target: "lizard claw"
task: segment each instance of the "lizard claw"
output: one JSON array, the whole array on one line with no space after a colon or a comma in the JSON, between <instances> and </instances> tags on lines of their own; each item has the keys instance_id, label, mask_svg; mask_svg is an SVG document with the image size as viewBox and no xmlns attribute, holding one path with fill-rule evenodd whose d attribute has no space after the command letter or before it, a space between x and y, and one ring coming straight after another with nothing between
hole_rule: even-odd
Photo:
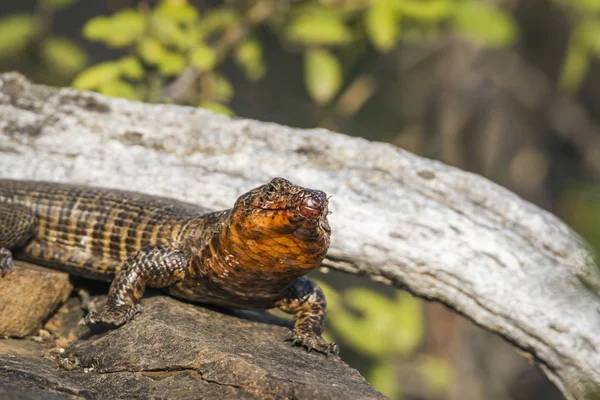
<instances>
[{"instance_id":1,"label":"lizard claw","mask_svg":"<svg viewBox=\"0 0 600 400\"><path fill-rule=\"evenodd\" d=\"M108 305L99 313L93 312L89 312L84 321L86 325L94 325L105 324L117 327L121 326L134 319L137 314L142 312L142 306L139 304L136 305L124 304L110 307Z\"/></svg>"},{"instance_id":2,"label":"lizard claw","mask_svg":"<svg viewBox=\"0 0 600 400\"><path fill-rule=\"evenodd\" d=\"M339 355L339 346L334 342L329 344L329 348L326 354L327 358L329 355L329 354L333 354L337 356Z\"/></svg>"},{"instance_id":3,"label":"lizard claw","mask_svg":"<svg viewBox=\"0 0 600 400\"><path fill-rule=\"evenodd\" d=\"M4 248L0 248L0 265L1 275L2 277L6 276L7 273L13 271L15 266L12 254L8 249Z\"/></svg>"},{"instance_id":4,"label":"lizard claw","mask_svg":"<svg viewBox=\"0 0 600 400\"><path fill-rule=\"evenodd\" d=\"M288 333L286 341L291 341L293 345L297 345L305 347L309 353L312 350L322 353L326 355L332 354L339 355L339 347L334 343L328 343L320 336L313 332L305 332L294 329Z\"/></svg>"}]
</instances>

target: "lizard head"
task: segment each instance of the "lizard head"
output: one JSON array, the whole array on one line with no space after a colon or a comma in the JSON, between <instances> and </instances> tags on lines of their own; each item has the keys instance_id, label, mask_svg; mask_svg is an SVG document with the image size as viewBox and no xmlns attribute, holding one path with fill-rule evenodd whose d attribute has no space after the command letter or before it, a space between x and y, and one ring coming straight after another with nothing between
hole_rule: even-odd
<instances>
[{"instance_id":1,"label":"lizard head","mask_svg":"<svg viewBox=\"0 0 600 400\"><path fill-rule=\"evenodd\" d=\"M235 221L235 230L244 236L246 245L258 248L279 258L289 265L295 263L302 268L313 268L321 262L329 246L331 229L327 219L328 213L328 201L327 196L323 191L310 189L295 185L283 178L275 178L268 183L258 187L240 196L232 209L232 221Z\"/></svg>"},{"instance_id":2,"label":"lizard head","mask_svg":"<svg viewBox=\"0 0 600 400\"><path fill-rule=\"evenodd\" d=\"M268 183L260 186L240 196L234 206L234 211L245 215L248 224L247 228L257 228L261 230L271 230L276 233L285 234L293 234L299 238L307 240L316 239L321 236L329 236L331 230L327 220L328 210L328 200L326 195L323 191L310 189L295 185L283 178L275 178Z\"/></svg>"}]
</instances>

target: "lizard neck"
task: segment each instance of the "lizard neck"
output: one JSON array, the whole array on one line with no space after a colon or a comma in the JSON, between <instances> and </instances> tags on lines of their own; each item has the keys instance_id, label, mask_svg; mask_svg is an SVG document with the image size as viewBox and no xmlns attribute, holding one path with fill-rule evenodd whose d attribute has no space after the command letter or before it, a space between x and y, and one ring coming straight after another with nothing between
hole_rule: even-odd
<instances>
[{"instance_id":1,"label":"lizard neck","mask_svg":"<svg viewBox=\"0 0 600 400\"><path fill-rule=\"evenodd\" d=\"M325 256L329 243L329 237L312 236L307 240L306 231L281 233L259 228L246 226L238 221L232 216L230 223L225 224L220 232L216 233L210 241L208 247L209 253L208 258L211 268L218 272L239 274L242 278L244 274L255 275L267 275L274 280L279 279L286 282L306 274L312 269L319 265Z\"/></svg>"},{"instance_id":2,"label":"lizard neck","mask_svg":"<svg viewBox=\"0 0 600 400\"><path fill-rule=\"evenodd\" d=\"M323 260L329 244L329 235L306 235L306 231L273 234L267 230L251 229L244 225L243 220L236 217L230 210L210 216L209 230L200 227L188 239L187 250L193 252L193 259L189 269L189 280L172 289L172 293L189 299L202 301L207 299L206 294L210 293L210 301L219 304L244 308L259 308L270 307L286 288L298 277L306 274Z\"/></svg>"}]
</instances>

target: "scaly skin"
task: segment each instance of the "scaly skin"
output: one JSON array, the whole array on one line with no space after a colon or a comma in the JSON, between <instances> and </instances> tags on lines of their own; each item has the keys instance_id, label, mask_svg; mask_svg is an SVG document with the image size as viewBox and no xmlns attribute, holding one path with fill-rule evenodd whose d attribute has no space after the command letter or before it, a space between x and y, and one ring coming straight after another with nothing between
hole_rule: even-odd
<instances>
[{"instance_id":1,"label":"scaly skin","mask_svg":"<svg viewBox=\"0 0 600 400\"><path fill-rule=\"evenodd\" d=\"M147 286L160 288L177 297L229 307L252 309L278 308L294 315L294 327L287 338L295 343L326 354L337 353L337 346L326 342L321 338L326 316L326 300L318 286L303 276L322 262L330 242L330 229L327 219L327 199L324 192L297 186L282 178L275 178L271 182L242 195L231 209L218 212L210 212L197 206L175 200L122 191L56 183L0 180L0 268L3 276L15 267L13 258L26 260L88 278L112 281L106 306L100 313L90 313L86 318L87 323L119 326L131 320L141 310L140 301Z\"/></svg>"}]
</instances>

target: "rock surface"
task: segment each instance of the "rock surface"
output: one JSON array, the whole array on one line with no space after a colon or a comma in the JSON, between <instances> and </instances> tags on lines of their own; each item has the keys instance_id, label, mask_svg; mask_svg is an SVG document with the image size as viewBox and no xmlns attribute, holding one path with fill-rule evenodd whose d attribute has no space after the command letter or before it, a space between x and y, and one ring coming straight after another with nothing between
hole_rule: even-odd
<instances>
[{"instance_id":1,"label":"rock surface","mask_svg":"<svg viewBox=\"0 0 600 400\"><path fill-rule=\"evenodd\" d=\"M260 312L231 312L211 309L179 301L158 293L142 300L144 311L132 322L118 329L94 333L76 324L82 315L79 300L73 296L46 326L59 333L54 339L39 343L33 341L8 339L0 340L0 399L103 399L107 398L148 399L232 398L247 399L283 398L304 399L379 399L386 398L373 389L357 371L347 366L339 357L310 353L283 340L287 332L289 322ZM63 351L58 347L67 332L85 336Z\"/></svg>"},{"instance_id":2,"label":"rock surface","mask_svg":"<svg viewBox=\"0 0 600 400\"><path fill-rule=\"evenodd\" d=\"M60 304L66 301L73 288L69 280L69 275L63 272L47 269L21 262L18 267L3 278L0 277L0 337L23 337L34 334L42 327L43 323Z\"/></svg>"}]
</instances>

